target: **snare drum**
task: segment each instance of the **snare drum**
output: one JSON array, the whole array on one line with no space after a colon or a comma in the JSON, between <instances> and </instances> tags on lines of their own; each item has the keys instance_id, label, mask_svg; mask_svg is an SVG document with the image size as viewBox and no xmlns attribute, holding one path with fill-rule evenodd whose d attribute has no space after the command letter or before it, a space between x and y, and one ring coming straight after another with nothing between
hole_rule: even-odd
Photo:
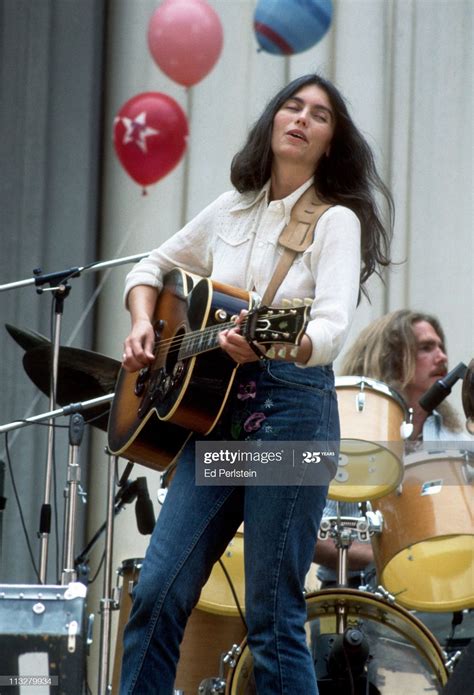
<instances>
[{"instance_id":1,"label":"snare drum","mask_svg":"<svg viewBox=\"0 0 474 695\"><path fill-rule=\"evenodd\" d=\"M474 499L472 482L468 483L468 454L461 451L445 451L430 453L424 452L408 455L405 460L405 473L401 490L374 502L372 506L381 512L383 517L383 532L372 536L372 542L379 579L385 588L406 608L423 611L456 611L474 607Z\"/></svg>"},{"instance_id":2,"label":"snare drum","mask_svg":"<svg viewBox=\"0 0 474 695\"><path fill-rule=\"evenodd\" d=\"M341 426L340 454L337 473L330 485L328 495L330 499L349 502L367 501L379 498L394 490L401 483L403 472L403 439L409 435L409 411L402 397L383 382L361 376L342 376L335 379Z\"/></svg>"},{"instance_id":3,"label":"snare drum","mask_svg":"<svg viewBox=\"0 0 474 695\"><path fill-rule=\"evenodd\" d=\"M369 643L368 674L369 681L380 695L391 695L402 692L406 695L419 695L423 693L441 693L447 680L447 672L440 647L428 629L406 610L369 593L347 589L326 589L307 596L307 634L313 636L317 653L319 644L330 644L331 638L336 637L338 616L342 609L345 613L346 626L361 629ZM256 693L254 680L252 658L245 640L235 666L228 673L225 695L252 695ZM324 676L319 671L318 662L327 663L324 654L320 649L317 665L318 680Z\"/></svg>"}]
</instances>

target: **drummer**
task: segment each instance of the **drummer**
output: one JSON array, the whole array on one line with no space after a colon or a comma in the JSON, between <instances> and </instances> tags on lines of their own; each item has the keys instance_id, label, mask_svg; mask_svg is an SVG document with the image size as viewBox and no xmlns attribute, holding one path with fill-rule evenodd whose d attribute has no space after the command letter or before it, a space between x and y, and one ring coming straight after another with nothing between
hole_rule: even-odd
<instances>
[{"instance_id":1,"label":"drummer","mask_svg":"<svg viewBox=\"0 0 474 695\"><path fill-rule=\"evenodd\" d=\"M448 441L457 441L470 439L453 407L445 399L431 415L419 406L419 400L433 384L447 373L447 358L444 332L437 318L431 315L403 309L385 315L369 324L359 335L344 357L340 370L343 375L361 375L381 381L397 391L404 397L408 407L413 408L413 431L407 448L414 448L417 442ZM355 588L369 584L375 574L371 544L354 541L348 551L348 586ZM318 540L315 551L314 560L319 566L316 573L323 589L337 585L337 565L338 551L332 539ZM336 516L338 511L341 516L360 516L358 503L328 500L322 516Z\"/></svg>"}]
</instances>

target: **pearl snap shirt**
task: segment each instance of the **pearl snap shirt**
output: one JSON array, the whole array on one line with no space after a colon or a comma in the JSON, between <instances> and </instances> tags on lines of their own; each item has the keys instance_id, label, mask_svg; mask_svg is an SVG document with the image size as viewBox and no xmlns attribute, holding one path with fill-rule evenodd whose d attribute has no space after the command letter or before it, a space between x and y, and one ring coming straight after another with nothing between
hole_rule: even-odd
<instances>
[{"instance_id":1,"label":"pearl snap shirt","mask_svg":"<svg viewBox=\"0 0 474 695\"><path fill-rule=\"evenodd\" d=\"M255 289L261 297L269 283L283 250L278 241L280 233L289 221L293 206L313 181L311 179L284 199L268 201L270 181L257 193L241 194L234 190L221 195L174 235L134 266L126 279L124 298L135 285L148 285L161 289L164 274L176 266L186 271L247 290ZM360 266L360 224L356 215L348 208L338 205L328 209L319 220L315 230L313 243L305 252L298 254L275 296L272 305L277 307L283 299L310 297L314 299L306 332L312 341L312 354L305 366L330 364L340 352L350 327L358 299Z\"/></svg>"}]
</instances>

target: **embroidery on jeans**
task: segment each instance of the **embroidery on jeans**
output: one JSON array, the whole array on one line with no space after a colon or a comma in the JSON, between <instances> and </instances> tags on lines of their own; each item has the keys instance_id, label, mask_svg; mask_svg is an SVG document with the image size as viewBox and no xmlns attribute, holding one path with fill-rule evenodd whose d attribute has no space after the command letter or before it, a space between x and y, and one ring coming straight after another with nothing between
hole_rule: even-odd
<instances>
[{"instance_id":1,"label":"embroidery on jeans","mask_svg":"<svg viewBox=\"0 0 474 695\"><path fill-rule=\"evenodd\" d=\"M251 405L257 395L257 389L255 380L251 380L247 382L242 382L237 385L237 392L234 410L231 417L231 427L230 425L231 436L236 440L240 439L243 432L250 433L257 431L261 426L266 417L263 412L252 412Z\"/></svg>"},{"instance_id":2,"label":"embroidery on jeans","mask_svg":"<svg viewBox=\"0 0 474 695\"><path fill-rule=\"evenodd\" d=\"M250 399L255 399L257 391L256 386L256 382L253 380L244 384L242 383L239 384L238 387L237 399L243 401Z\"/></svg>"},{"instance_id":3,"label":"embroidery on jeans","mask_svg":"<svg viewBox=\"0 0 474 695\"><path fill-rule=\"evenodd\" d=\"M257 412L250 415L245 421L243 426L246 433L252 432L256 431L260 429L264 420L266 420L266 416L261 412Z\"/></svg>"}]
</instances>

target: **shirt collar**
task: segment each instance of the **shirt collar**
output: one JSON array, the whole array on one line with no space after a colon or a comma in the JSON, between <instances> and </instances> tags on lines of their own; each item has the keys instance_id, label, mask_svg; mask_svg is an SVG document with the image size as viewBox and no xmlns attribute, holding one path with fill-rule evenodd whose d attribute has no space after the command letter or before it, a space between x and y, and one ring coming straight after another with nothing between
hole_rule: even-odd
<instances>
[{"instance_id":1,"label":"shirt collar","mask_svg":"<svg viewBox=\"0 0 474 695\"><path fill-rule=\"evenodd\" d=\"M265 201L267 205L270 203L269 199L269 195L271 180L269 179L257 193L253 193L243 194L242 199L231 208L229 212L234 212L248 209L255 205L265 197ZM281 200L285 209L285 217L290 217L292 207L301 196L314 182L314 177L311 177L297 189ZM274 203L280 201L270 201Z\"/></svg>"}]
</instances>

